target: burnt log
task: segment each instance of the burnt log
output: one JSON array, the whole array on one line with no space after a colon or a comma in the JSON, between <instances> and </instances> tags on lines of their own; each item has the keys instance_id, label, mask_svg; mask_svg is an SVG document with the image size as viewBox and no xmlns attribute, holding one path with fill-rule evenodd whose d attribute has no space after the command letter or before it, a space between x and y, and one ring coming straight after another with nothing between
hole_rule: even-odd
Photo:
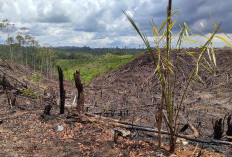
<instances>
[{"instance_id":1,"label":"burnt log","mask_svg":"<svg viewBox=\"0 0 232 157\"><path fill-rule=\"evenodd\" d=\"M57 66L58 71L59 75L59 80L60 94L60 114L64 114L65 100L65 92L63 82L63 72L61 68L62 67Z\"/></svg>"},{"instance_id":2,"label":"burnt log","mask_svg":"<svg viewBox=\"0 0 232 157\"><path fill-rule=\"evenodd\" d=\"M75 85L77 89L78 93L77 100L77 104L76 109L79 114L82 113L84 113L84 94L83 85L81 81L81 78L79 70L78 72L77 70L74 74Z\"/></svg>"},{"instance_id":3,"label":"burnt log","mask_svg":"<svg viewBox=\"0 0 232 157\"><path fill-rule=\"evenodd\" d=\"M138 130L148 132L153 132L157 133L159 132L158 129L156 129L146 126L137 125L122 121L116 120L111 119L102 117L100 116L96 116L88 114L89 118L87 119L89 119L93 122L106 124L107 123L113 126L118 128L118 127L127 129L128 130ZM196 138L190 137L182 134L178 134L175 136L188 140L196 142L208 144L213 145L231 145L232 147L232 142L219 140L209 139ZM161 134L165 134L168 135L171 133L167 132L169 131L161 130ZM89 117L91 116L92 118Z\"/></svg>"}]
</instances>

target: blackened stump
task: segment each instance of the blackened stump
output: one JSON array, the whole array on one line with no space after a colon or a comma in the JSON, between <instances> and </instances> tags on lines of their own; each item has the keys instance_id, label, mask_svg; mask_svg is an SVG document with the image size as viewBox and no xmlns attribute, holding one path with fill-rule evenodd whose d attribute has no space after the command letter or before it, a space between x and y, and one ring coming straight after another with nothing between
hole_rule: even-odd
<instances>
[{"instance_id":1,"label":"blackened stump","mask_svg":"<svg viewBox=\"0 0 232 157\"><path fill-rule=\"evenodd\" d=\"M228 115L227 122L227 132L226 133L228 141L232 141L232 120L231 122L232 115L230 115L229 117Z\"/></svg>"},{"instance_id":2,"label":"blackened stump","mask_svg":"<svg viewBox=\"0 0 232 157\"><path fill-rule=\"evenodd\" d=\"M74 74L75 85L77 89L78 93L77 101L77 105L76 108L78 113L81 114L79 113L84 113L84 96L83 85L81 81L81 78L79 70L78 72L77 70Z\"/></svg>"},{"instance_id":3,"label":"blackened stump","mask_svg":"<svg viewBox=\"0 0 232 157\"><path fill-rule=\"evenodd\" d=\"M214 129L214 139L221 139L222 138L223 130L223 122L221 117L220 119L215 121L213 129Z\"/></svg>"},{"instance_id":4,"label":"blackened stump","mask_svg":"<svg viewBox=\"0 0 232 157\"><path fill-rule=\"evenodd\" d=\"M63 82L63 72L61 68L62 67L57 66L58 71L59 75L59 80L60 94L60 114L64 114L65 100L65 92Z\"/></svg>"},{"instance_id":5,"label":"blackened stump","mask_svg":"<svg viewBox=\"0 0 232 157\"><path fill-rule=\"evenodd\" d=\"M46 105L43 113L46 115L50 115L50 113L52 106L50 105Z\"/></svg>"}]
</instances>

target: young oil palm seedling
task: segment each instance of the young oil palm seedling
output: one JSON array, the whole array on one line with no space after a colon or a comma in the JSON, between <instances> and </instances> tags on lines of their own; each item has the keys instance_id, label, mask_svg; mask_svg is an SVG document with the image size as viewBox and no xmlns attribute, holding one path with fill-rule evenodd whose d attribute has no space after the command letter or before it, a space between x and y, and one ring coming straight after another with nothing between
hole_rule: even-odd
<instances>
[{"instance_id":1,"label":"young oil palm seedling","mask_svg":"<svg viewBox=\"0 0 232 157\"><path fill-rule=\"evenodd\" d=\"M154 42L156 49L152 49L147 37L140 31L131 17L128 13L124 12L125 15L142 39L147 49L150 54L155 66L155 76L157 76L159 80L161 89L161 98L160 103L158 107L158 116L157 125L159 132L159 146L161 146L161 133L162 121L164 121L167 127L169 132L170 146L170 152L174 152L179 128L179 122L180 110L183 106L187 91L189 87L192 83L198 79L202 80L199 75L199 69L203 68L212 73L216 65L216 61L213 44L213 39L216 38L220 39L228 44L232 47L232 46L226 39L216 34L219 32L225 33L220 29L221 22L218 26L215 22L213 22L214 30L207 35L200 31L200 34L194 34L190 29L186 23L179 24L179 32L175 35L173 29L177 25L178 21L172 21L172 17L177 13L171 10L172 1L170 0L169 1L167 12L167 18L160 26L156 26L153 21L151 23L153 30ZM191 70L188 74L187 80L185 84L181 84L182 92L178 95L176 94L178 85L177 85L180 81L177 75L181 73L180 68L180 63L183 64L186 57L192 61L195 65L190 67ZM182 49L182 43L187 42L192 42L199 45L200 49L196 52L191 52L187 49ZM201 43L198 41L194 40L194 36L206 38L205 43ZM171 47L171 42L174 37L176 38L177 44L175 49ZM206 27L202 24L201 24L204 29Z\"/></svg>"}]
</instances>

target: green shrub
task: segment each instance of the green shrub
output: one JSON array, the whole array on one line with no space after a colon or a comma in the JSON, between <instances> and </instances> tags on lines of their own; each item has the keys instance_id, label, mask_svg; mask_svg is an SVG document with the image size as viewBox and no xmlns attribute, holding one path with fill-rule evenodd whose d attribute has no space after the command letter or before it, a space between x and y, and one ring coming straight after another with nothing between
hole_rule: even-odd
<instances>
[{"instance_id":1,"label":"green shrub","mask_svg":"<svg viewBox=\"0 0 232 157\"><path fill-rule=\"evenodd\" d=\"M31 78L31 81L38 83L40 81L41 77L40 76L40 72L36 72L31 76L30 80Z\"/></svg>"},{"instance_id":2,"label":"green shrub","mask_svg":"<svg viewBox=\"0 0 232 157\"><path fill-rule=\"evenodd\" d=\"M35 92L34 92L30 89L24 89L22 94L23 96L27 96L35 98L37 98L37 96Z\"/></svg>"}]
</instances>

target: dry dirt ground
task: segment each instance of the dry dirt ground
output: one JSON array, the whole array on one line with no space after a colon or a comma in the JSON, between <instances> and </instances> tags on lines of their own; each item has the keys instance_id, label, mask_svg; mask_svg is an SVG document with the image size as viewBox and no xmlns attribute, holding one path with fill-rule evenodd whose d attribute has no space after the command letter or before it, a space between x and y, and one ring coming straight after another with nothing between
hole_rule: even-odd
<instances>
[{"instance_id":1,"label":"dry dirt ground","mask_svg":"<svg viewBox=\"0 0 232 157\"><path fill-rule=\"evenodd\" d=\"M2 83L4 76L16 89L7 88L7 94L1 86L0 97L0 124L0 156L91 156L169 156L167 136L163 136L163 145L161 150L157 146L157 135L153 133L149 133L137 131L130 133L128 137L119 137L117 141L114 141L114 136L113 129L122 129L114 125L115 119L145 126L156 127L155 117L157 105L160 97L159 92L158 80L153 77L153 66L149 54L145 53L130 63L120 68L116 71L101 78L97 78L85 86L85 97L86 101L85 106L88 115L76 116L71 115L72 105L76 90L72 84L65 82L66 97L66 102L67 108L64 115L59 115L59 96L58 83L56 79L48 80L44 78L37 82L32 76L34 71L29 68L16 63L5 61L0 61L0 78ZM184 118L180 124L183 125L189 120L196 127L201 121L202 125L199 131L201 138L212 138L212 119L223 118L226 114L231 113L231 88L232 78L231 73L232 67L231 58L232 60L231 49L219 49L217 52L217 62L218 66L215 75L210 75L204 71L200 72L205 76L201 78L207 83L203 84L198 82L193 86L191 86L182 113ZM231 156L231 147L222 145L215 146L187 141L183 139L178 139L178 144L175 153L178 156L197 156L201 151L201 156ZM44 107L49 104L52 104L51 116L43 115ZM14 105L10 106L6 98L6 95L10 96L16 100ZM183 81L186 79L185 73L189 70L187 67L181 67L183 72L180 76ZM184 134L192 134L188 129ZM101 116L89 116L97 114ZM22 93L25 88L32 90L26 90Z\"/></svg>"}]
</instances>

